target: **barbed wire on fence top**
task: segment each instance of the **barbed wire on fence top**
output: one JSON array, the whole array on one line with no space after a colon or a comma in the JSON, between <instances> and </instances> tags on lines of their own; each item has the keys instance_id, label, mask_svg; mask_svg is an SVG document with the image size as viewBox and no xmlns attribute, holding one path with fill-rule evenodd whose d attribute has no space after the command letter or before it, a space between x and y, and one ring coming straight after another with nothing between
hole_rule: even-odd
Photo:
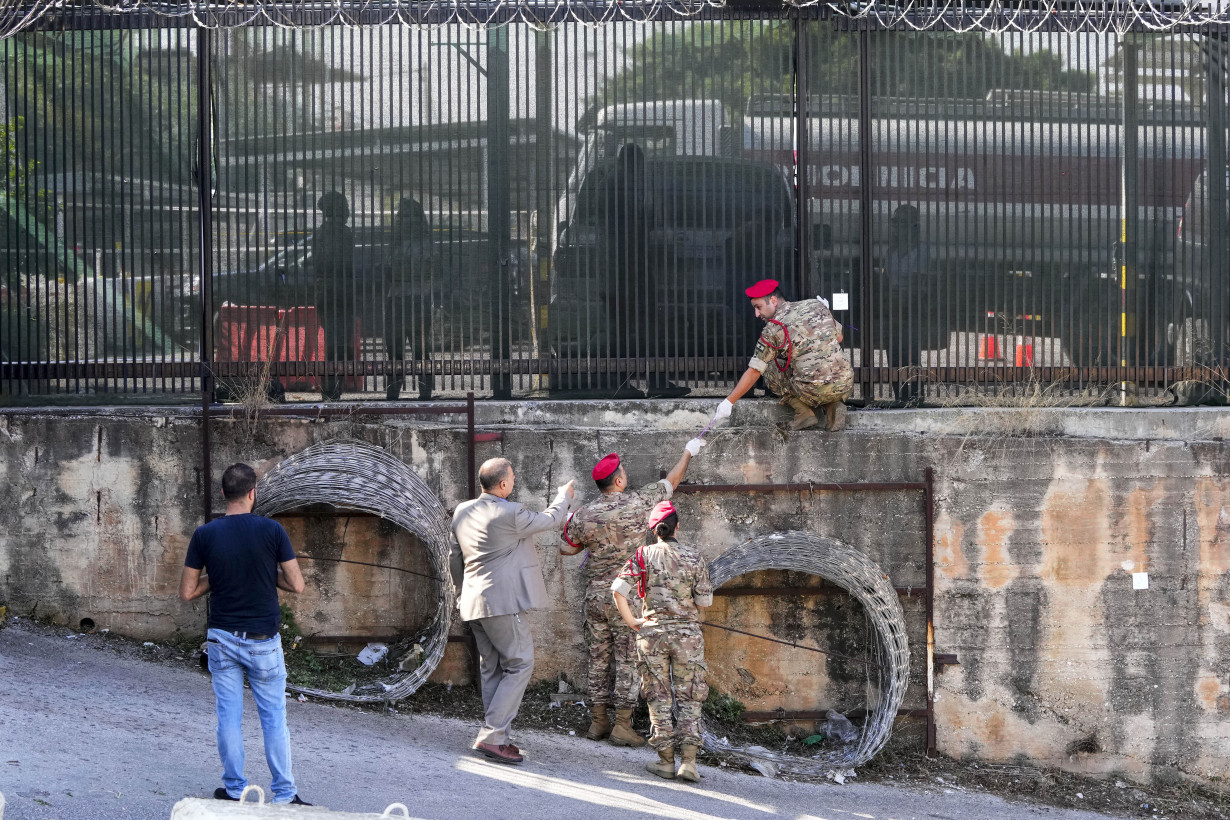
<instances>
[{"instance_id":1,"label":"barbed wire on fence top","mask_svg":"<svg viewBox=\"0 0 1230 820\"><path fill-rule=\"evenodd\" d=\"M724 8L727 0L407 0L244 0L240 2L198 2L194 0L90 0L71 6L55 0L0 0L0 39L43 25L45 17L97 13L121 17L137 13L184 19L201 28L236 28L259 25L306 30L337 25L385 25L428 26L458 24L480 28L521 22L538 28L569 23L598 26L621 21L644 22L685 18ZM991 0L904 0L900 2L834 3L829 0L783 0L788 7L814 10L818 16L878 30L931 31L956 33L1061 32L1109 33L1186 31L1230 24L1230 0L1041 0L1034 2ZM741 7L741 11L755 13L757 6Z\"/></svg>"},{"instance_id":2,"label":"barbed wire on fence top","mask_svg":"<svg viewBox=\"0 0 1230 820\"><path fill-rule=\"evenodd\" d=\"M786 0L799 7L824 5L837 17L845 17L876 29L923 31L1005 33L1059 32L1106 33L1185 31L1230 23L1230 4L1223 0L1182 0L1178 2L1154 2L1150 0L1045 0L1039 3L1015 2L967 2L963 0L905 0L899 3L834 4L820 0Z\"/></svg>"}]
</instances>

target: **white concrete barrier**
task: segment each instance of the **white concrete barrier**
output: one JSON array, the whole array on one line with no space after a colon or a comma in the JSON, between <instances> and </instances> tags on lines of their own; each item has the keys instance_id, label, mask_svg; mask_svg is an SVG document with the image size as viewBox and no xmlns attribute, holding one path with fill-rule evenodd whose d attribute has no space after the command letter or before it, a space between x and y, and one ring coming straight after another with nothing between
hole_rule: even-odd
<instances>
[{"instance_id":1,"label":"white concrete barrier","mask_svg":"<svg viewBox=\"0 0 1230 820\"><path fill-rule=\"evenodd\" d=\"M404 820L411 817L407 807L400 803L390 804L383 813L360 813L331 811L322 807L266 803L263 789L251 785L246 788L240 802L235 802L196 798L185 798L176 803L171 814L171 820L315 820L374 820L378 818ZM2 816L3 800L0 796L0 820ZM256 796L257 800L244 800L252 795Z\"/></svg>"}]
</instances>

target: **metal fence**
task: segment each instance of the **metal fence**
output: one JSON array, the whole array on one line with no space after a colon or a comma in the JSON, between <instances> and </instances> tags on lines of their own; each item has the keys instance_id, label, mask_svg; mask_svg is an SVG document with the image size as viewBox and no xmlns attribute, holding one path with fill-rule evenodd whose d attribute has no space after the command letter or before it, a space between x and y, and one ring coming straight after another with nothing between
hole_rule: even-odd
<instances>
[{"instance_id":1,"label":"metal fence","mask_svg":"<svg viewBox=\"0 0 1230 820\"><path fill-rule=\"evenodd\" d=\"M840 322L862 400L996 403L1034 395L1069 404L1134 394L1158 400L1179 382L1202 381L1223 397L1227 345L1226 46L1222 34L964 34L855 29L814 10L741 12L715 8L688 20L472 28L465 25L201 29L154 27L148 18L101 17L107 28L28 32L0 41L0 399L11 402L193 399L204 390L224 398L429 398L472 392L488 396L723 395L745 367L760 328L741 290L757 278L778 278L791 298L825 297Z\"/></svg>"}]
</instances>

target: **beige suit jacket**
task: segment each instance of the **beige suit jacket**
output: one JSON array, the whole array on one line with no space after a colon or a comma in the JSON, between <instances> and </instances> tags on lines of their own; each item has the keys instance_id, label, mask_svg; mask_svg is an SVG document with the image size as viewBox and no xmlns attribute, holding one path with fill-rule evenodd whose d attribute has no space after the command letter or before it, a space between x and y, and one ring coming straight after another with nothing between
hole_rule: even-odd
<instances>
[{"instance_id":1,"label":"beige suit jacket","mask_svg":"<svg viewBox=\"0 0 1230 820\"><path fill-rule=\"evenodd\" d=\"M451 525L455 540L450 555L450 568L454 584L459 587L458 604L461 617L464 621L516 613L545 606L549 601L533 536L542 532L561 529L570 510L570 500L561 488L547 511L540 513L531 511L521 505L484 492L476 499L464 502L456 508Z\"/></svg>"}]
</instances>

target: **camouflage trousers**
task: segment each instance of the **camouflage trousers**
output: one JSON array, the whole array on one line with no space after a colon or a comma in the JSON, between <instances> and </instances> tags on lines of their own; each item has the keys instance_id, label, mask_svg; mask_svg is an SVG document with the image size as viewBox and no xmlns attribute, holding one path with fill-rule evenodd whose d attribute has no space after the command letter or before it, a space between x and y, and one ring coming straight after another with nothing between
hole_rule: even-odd
<instances>
[{"instance_id":1,"label":"camouflage trousers","mask_svg":"<svg viewBox=\"0 0 1230 820\"><path fill-rule=\"evenodd\" d=\"M585 621L584 628L589 658L587 697L591 704L607 704L619 709L635 707L639 694L639 682L636 665L636 635L624 622L614 602L609 579L593 581L585 593L584 604ZM635 613L640 610L637 602L631 601Z\"/></svg>"},{"instance_id":2,"label":"camouflage trousers","mask_svg":"<svg viewBox=\"0 0 1230 820\"><path fill-rule=\"evenodd\" d=\"M843 401L851 395L853 387L853 372L848 370L832 382L817 382L801 380L789 373L780 371L775 365L770 364L763 373L765 384L771 392L781 397L783 404L794 398L800 398L810 407L818 407L837 401Z\"/></svg>"},{"instance_id":3,"label":"camouflage trousers","mask_svg":"<svg viewBox=\"0 0 1230 820\"><path fill-rule=\"evenodd\" d=\"M695 622L682 622L642 628L637 639L638 661L643 691L648 702L651 724L650 745L656 750L668 749L676 746L701 744L701 711L708 694L707 667L704 658L704 642L700 625Z\"/></svg>"}]
</instances>

